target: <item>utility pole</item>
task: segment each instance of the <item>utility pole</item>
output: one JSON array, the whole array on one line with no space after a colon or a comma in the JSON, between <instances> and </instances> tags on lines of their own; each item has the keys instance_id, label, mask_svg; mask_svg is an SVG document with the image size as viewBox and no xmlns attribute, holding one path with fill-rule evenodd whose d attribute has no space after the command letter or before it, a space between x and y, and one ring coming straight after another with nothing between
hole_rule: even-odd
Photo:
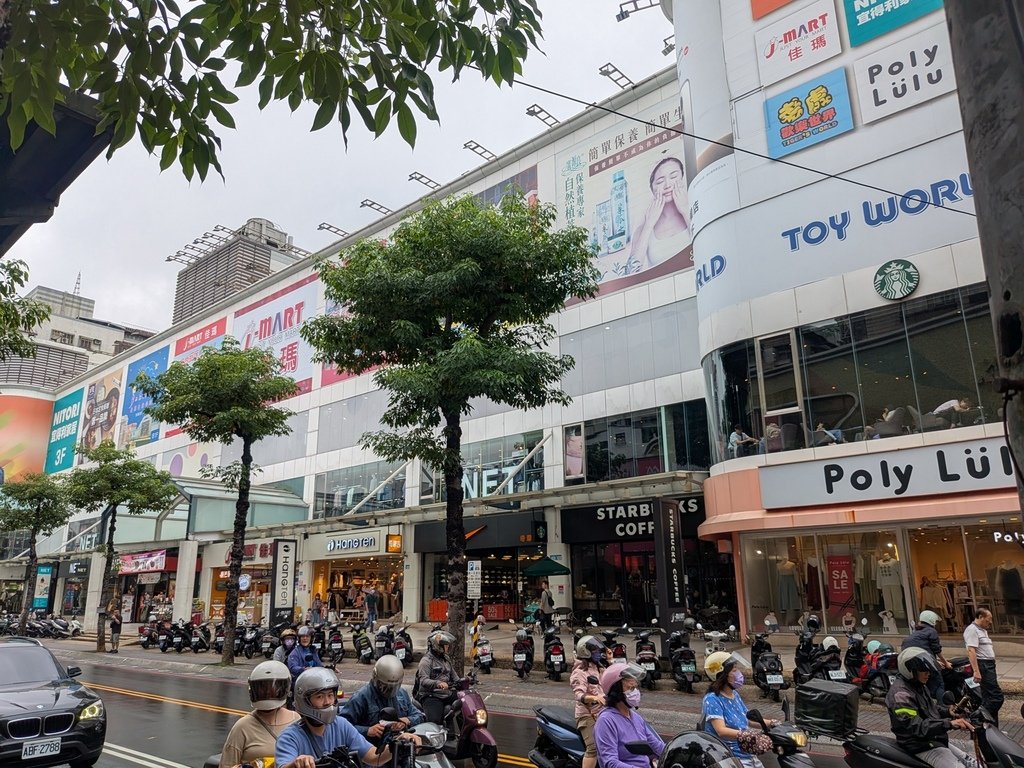
<instances>
[{"instance_id":1,"label":"utility pole","mask_svg":"<svg viewBox=\"0 0 1024 768\"><path fill-rule=\"evenodd\" d=\"M990 291L1001 391L1011 399L1004 400L1011 452L1015 457L1015 465L1024 464L1024 4L1019 0L945 0L945 11L949 30L970 171L972 176L981 248ZM1024 485L1018 465L1017 484L1024 509Z\"/></svg>"}]
</instances>

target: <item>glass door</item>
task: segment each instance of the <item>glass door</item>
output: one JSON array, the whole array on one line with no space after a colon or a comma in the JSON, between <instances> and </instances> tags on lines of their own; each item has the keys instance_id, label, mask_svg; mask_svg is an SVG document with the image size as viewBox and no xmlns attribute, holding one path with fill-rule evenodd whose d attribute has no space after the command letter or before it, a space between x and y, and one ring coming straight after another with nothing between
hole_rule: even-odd
<instances>
[{"instance_id":1,"label":"glass door","mask_svg":"<svg viewBox=\"0 0 1024 768\"><path fill-rule=\"evenodd\" d=\"M756 358L759 389L761 395L763 428L761 444L763 453L800 449L808 446L807 431L803 414L803 391L798 364L798 350L795 331L791 330L784 333L758 338L756 342Z\"/></svg>"}]
</instances>

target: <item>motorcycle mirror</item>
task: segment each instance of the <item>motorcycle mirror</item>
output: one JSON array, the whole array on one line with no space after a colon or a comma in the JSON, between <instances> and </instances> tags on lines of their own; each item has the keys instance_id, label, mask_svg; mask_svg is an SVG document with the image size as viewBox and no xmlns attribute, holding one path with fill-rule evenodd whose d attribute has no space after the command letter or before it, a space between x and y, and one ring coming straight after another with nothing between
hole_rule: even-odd
<instances>
[{"instance_id":1,"label":"motorcycle mirror","mask_svg":"<svg viewBox=\"0 0 1024 768\"><path fill-rule=\"evenodd\" d=\"M655 626L659 623L658 622L657 618L653 618L651 621L651 625L654 626Z\"/></svg>"},{"instance_id":2,"label":"motorcycle mirror","mask_svg":"<svg viewBox=\"0 0 1024 768\"><path fill-rule=\"evenodd\" d=\"M642 755L652 757L656 755L650 746L646 741L633 741L631 742L626 742L622 745L632 754L637 755Z\"/></svg>"},{"instance_id":3,"label":"motorcycle mirror","mask_svg":"<svg viewBox=\"0 0 1024 768\"><path fill-rule=\"evenodd\" d=\"M768 728L766 722L762 714L759 710L755 709L750 709L747 713L748 719L757 723L761 725L764 729Z\"/></svg>"},{"instance_id":4,"label":"motorcycle mirror","mask_svg":"<svg viewBox=\"0 0 1024 768\"><path fill-rule=\"evenodd\" d=\"M862 626L868 626L868 620L866 617L862 617L861 622L860 622Z\"/></svg>"}]
</instances>

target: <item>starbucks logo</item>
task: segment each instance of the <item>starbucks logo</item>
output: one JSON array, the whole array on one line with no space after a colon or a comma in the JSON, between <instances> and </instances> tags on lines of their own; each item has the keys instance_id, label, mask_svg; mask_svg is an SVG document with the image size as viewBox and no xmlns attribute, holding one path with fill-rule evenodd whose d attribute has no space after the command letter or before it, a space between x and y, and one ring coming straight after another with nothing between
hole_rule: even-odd
<instances>
[{"instance_id":1,"label":"starbucks logo","mask_svg":"<svg viewBox=\"0 0 1024 768\"><path fill-rule=\"evenodd\" d=\"M918 268L908 260L896 259L886 263L877 270L874 277L874 288L881 297L890 300L900 300L912 294L918 286L920 281L920 274Z\"/></svg>"}]
</instances>

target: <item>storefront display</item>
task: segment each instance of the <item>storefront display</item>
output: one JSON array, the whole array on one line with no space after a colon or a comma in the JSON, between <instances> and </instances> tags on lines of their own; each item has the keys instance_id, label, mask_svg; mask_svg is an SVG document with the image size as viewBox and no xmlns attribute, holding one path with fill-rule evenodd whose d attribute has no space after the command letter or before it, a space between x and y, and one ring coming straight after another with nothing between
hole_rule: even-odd
<instances>
[{"instance_id":1,"label":"storefront display","mask_svg":"<svg viewBox=\"0 0 1024 768\"><path fill-rule=\"evenodd\" d=\"M271 583L274 542L271 538L248 542L244 545L239 597L238 620L248 623L266 623L268 609L265 604L269 597ZM231 548L231 542L206 545L203 558L210 564L209 619L218 622L223 620L227 594ZM205 604L199 613L205 613ZM195 603L192 612L197 612Z\"/></svg>"},{"instance_id":2,"label":"storefront display","mask_svg":"<svg viewBox=\"0 0 1024 768\"><path fill-rule=\"evenodd\" d=\"M154 606L164 609L173 600L176 586L177 560L177 549L133 553L118 553L122 615L126 623L137 623L146 621Z\"/></svg>"},{"instance_id":3,"label":"storefront display","mask_svg":"<svg viewBox=\"0 0 1024 768\"><path fill-rule=\"evenodd\" d=\"M60 611L63 615L70 616L80 615L84 613L91 559L79 559L60 561L57 573L59 583L58 587L60 598Z\"/></svg>"},{"instance_id":4,"label":"storefront display","mask_svg":"<svg viewBox=\"0 0 1024 768\"><path fill-rule=\"evenodd\" d=\"M310 611L314 605L320 605L322 618L362 618L365 614L365 600L372 590L376 601L378 618L390 617L400 611L404 569L401 526L391 526L386 528L365 528L310 535L303 545L301 558L311 566L308 587L301 600Z\"/></svg>"}]
</instances>

